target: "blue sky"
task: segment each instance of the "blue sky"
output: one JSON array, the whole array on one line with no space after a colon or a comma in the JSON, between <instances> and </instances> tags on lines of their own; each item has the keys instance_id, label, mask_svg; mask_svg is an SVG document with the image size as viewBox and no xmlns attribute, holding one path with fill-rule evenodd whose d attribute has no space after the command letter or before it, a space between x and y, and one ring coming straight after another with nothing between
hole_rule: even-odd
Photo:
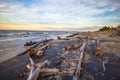
<instances>
[{"instance_id":1,"label":"blue sky","mask_svg":"<svg viewBox=\"0 0 120 80\"><path fill-rule=\"evenodd\" d=\"M120 0L0 0L0 29L17 29L43 30L95 30L105 25L111 25L115 26L119 24L120 22L120 10L119 3L120 5Z\"/></svg>"}]
</instances>

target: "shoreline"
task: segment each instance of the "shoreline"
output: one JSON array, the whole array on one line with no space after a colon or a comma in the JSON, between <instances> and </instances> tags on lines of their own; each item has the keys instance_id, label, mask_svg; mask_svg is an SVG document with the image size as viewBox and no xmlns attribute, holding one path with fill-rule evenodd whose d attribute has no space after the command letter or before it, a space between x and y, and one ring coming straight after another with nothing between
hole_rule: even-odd
<instances>
[{"instance_id":1,"label":"shoreline","mask_svg":"<svg viewBox=\"0 0 120 80\"><path fill-rule=\"evenodd\" d=\"M0 49L1 47L0 54L1 52L0 57L0 63L1 63L14 57L22 53L26 52L27 49L26 48L24 45L27 41L36 41L34 42L42 41L42 39L46 39L46 37L43 37L38 39L36 38L32 39L24 40L21 39L22 40L7 41L4 41L4 38L0 43L1 43L0 46L1 46ZM50 35L52 36L47 37L47 39L56 39L57 38L57 34L56 36L54 35ZM69 35L71 33L69 33L65 34L61 35L63 34L58 34L62 37L65 37ZM21 33L21 30L18 32L23 34L24 32L24 34L26 33L28 33L23 30ZM42 31L42 33L45 33L45 31ZM19 34L17 32L16 30L16 34ZM34 32L33 30L32 32ZM38 30L37 32L39 32ZM47 30L46 32L48 32ZM21 35L23 36L25 35ZM20 39L20 35L19 38ZM0 38L2 38L1 36ZM21 37L23 38L25 37Z\"/></svg>"},{"instance_id":2,"label":"shoreline","mask_svg":"<svg viewBox=\"0 0 120 80\"><path fill-rule=\"evenodd\" d=\"M83 80L88 77L84 75L89 75L89 80L90 79L94 78L94 80L104 80L114 78L115 80L119 80L120 78L118 75L120 74L116 72L120 72L120 58L112 54L109 47L106 45L111 45L120 44L119 40L115 40L119 42L116 42L110 38L104 37L100 37L100 35L94 33L90 33L91 35L92 40L89 41L87 46L85 52L83 60L84 60L83 65L83 66L87 66L82 70L81 76L82 74L81 79ZM77 48L69 50L64 50L65 45L66 46L69 46L74 44L78 44L77 45L82 43L82 40L78 40L81 39L85 39L87 35L86 31L85 33L79 33L73 36L68 37L54 40L50 41L51 46L47 49L46 50L43 57L38 59L34 58L32 59L35 59L35 63L36 61L40 63L41 63L48 59L49 63L49 65L45 68L51 68L49 69L56 68L62 70L63 70L62 75L56 74L58 75L48 75L50 76L41 77L41 79L46 79L44 80L51 79L49 80L55 79L66 80L66 79L70 80L72 79L73 73L76 67L75 67L77 64L77 60L75 60L73 59L78 59L79 53L79 48ZM20 55L13 58L2 63L0 63L0 70L1 68L0 78L6 80L12 79L13 80L15 79L20 80L18 79L26 80L28 76L29 75L24 75L23 77L19 77L19 74L26 73L30 71L28 69L27 71L26 65L30 63L29 60L29 53L25 53L27 54ZM97 56L92 53L94 52L90 50L95 50L96 46L96 44L92 41L95 39L100 39L100 44L104 51L105 51L105 55L101 56ZM100 61L107 60L109 61L106 64L105 62L106 72L103 72L98 70L98 69L102 70L102 64L101 62L98 64L99 59ZM110 67L107 65L110 65L114 67ZM104 76L100 78L99 76ZM116 70L112 69L115 68L116 68ZM111 63L115 63L115 64L111 64ZM115 65L116 63L118 65ZM96 69L96 70L94 69L95 67ZM69 70L72 69L71 71ZM108 70L111 70L111 72L110 71ZM94 61L94 65L93 63ZM66 71L67 69L67 73ZM97 69L98 71L96 71ZM97 76L96 74L97 72ZM111 74L115 74L113 75Z\"/></svg>"}]
</instances>

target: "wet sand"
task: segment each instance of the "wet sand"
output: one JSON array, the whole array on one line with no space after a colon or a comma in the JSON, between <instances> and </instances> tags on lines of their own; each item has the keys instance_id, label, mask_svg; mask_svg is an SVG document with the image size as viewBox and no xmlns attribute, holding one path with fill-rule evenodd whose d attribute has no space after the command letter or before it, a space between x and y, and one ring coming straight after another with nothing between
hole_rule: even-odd
<instances>
[{"instance_id":1,"label":"wet sand","mask_svg":"<svg viewBox=\"0 0 120 80\"><path fill-rule=\"evenodd\" d=\"M79 48L68 50L63 50L64 46L69 46L74 44L78 44L82 43L82 40L79 40L78 36L81 37L81 36L84 37L88 34L85 33L81 34L82 33L78 34L73 37L68 38L71 40L56 40L50 41L51 45L45 52L44 56L42 58L34 59L38 62L43 62L46 60L47 60L51 63L45 67L50 69L55 68L59 69L63 71L62 74L54 75L44 76L38 79L39 80L72 80L73 74L77 64L77 61L79 57ZM81 80L87 80L85 79L92 80L120 80L120 58L109 51L112 51L107 48L104 49L108 49L105 55L101 56L97 56L93 54L93 53L96 48L96 44L92 43L94 42L89 42L89 43L86 48L85 51L84 55L82 68L83 68L82 72L80 76ZM26 80L28 76L29 75L26 75L21 78L19 76L20 73L27 73L29 72L26 67L26 65L30 63L29 60L29 55L27 52L26 54L20 55L13 58L2 63L0 63L0 79L3 80ZM100 42L101 40L100 44L102 45L104 41L110 42L109 40L102 37L101 38L97 35L93 35L93 32L92 34L92 38L97 37L101 39ZM107 62L108 63L105 63L106 70L104 73L103 70L102 63L105 59Z\"/></svg>"}]
</instances>

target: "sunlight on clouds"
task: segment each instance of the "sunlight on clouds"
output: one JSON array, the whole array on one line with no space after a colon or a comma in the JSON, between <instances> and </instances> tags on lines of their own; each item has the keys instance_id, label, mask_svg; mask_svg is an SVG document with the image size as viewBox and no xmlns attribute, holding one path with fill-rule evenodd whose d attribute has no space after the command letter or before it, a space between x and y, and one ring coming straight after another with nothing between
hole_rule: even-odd
<instances>
[{"instance_id":1,"label":"sunlight on clouds","mask_svg":"<svg viewBox=\"0 0 120 80\"><path fill-rule=\"evenodd\" d=\"M120 1L118 0L89 0L91 1L85 0L12 0L1 0L0 3L0 22L4 20L5 21L7 21L3 23L2 22L2 28L0 26L0 29L6 28L6 29L10 29L11 26L11 29L20 29L18 27L23 26L25 27L21 27L21 29L28 29L39 30L37 29L46 30L44 29L49 30L49 28L52 28L56 30L72 30L70 29L78 30L84 28L84 29L88 28L93 29L93 28L96 29L98 28L96 27L100 25L110 24L111 25L119 24L120 20L120 10L119 5ZM3 27L4 26L6 26L6 27ZM8 28L7 26L9 26Z\"/></svg>"},{"instance_id":2,"label":"sunlight on clouds","mask_svg":"<svg viewBox=\"0 0 120 80\"><path fill-rule=\"evenodd\" d=\"M5 5L1 3L0 4L0 8L4 7Z\"/></svg>"}]
</instances>

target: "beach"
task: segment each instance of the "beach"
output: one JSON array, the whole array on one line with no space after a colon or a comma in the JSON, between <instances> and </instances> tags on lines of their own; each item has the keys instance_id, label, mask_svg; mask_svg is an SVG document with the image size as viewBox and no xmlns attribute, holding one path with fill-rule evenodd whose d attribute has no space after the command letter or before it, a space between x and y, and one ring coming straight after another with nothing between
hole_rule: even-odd
<instances>
[{"instance_id":1,"label":"beach","mask_svg":"<svg viewBox=\"0 0 120 80\"><path fill-rule=\"evenodd\" d=\"M33 59L34 63L35 64L40 63L40 64L47 60L49 62L48 63L40 69L44 71L44 69L56 69L59 71L55 73L50 72L52 73L51 74L45 73L40 72L38 79L39 80L73 80L73 76L75 76L76 70L80 57L79 57L81 54L80 48L82 47L84 41L86 43L85 46L85 48L83 48L83 57L81 63L80 74L77 76L78 80L80 79L83 80L120 80L120 52L119 50L120 42L119 38L112 38L107 35L96 32L80 32L73 34L63 38L62 37L51 40L41 42L40 44L33 48L33 50L41 50L42 52L41 48L47 45L49 45L48 47L44 49L44 53L38 57L36 57L36 54L32 54L32 52L31 53L32 55L30 57L30 53L29 51L22 54L22 53L8 60L1 63L0 64L0 79L3 80L27 80L27 79L30 74L30 70L28 69L27 69L26 65L30 64L29 58L31 57ZM99 48L105 53L98 55L100 54L95 54L95 50ZM25 50L21 50L19 51L23 51Z\"/></svg>"},{"instance_id":2,"label":"beach","mask_svg":"<svg viewBox=\"0 0 120 80\"><path fill-rule=\"evenodd\" d=\"M11 30L0 30L0 63L5 61L16 56L25 51L26 51L26 47L24 47L24 44L27 42L34 41L32 42L37 42L42 40L43 39L55 39L56 37L57 36L64 37L72 33L73 32L63 31L32 31L18 30L19 31Z\"/></svg>"}]
</instances>

